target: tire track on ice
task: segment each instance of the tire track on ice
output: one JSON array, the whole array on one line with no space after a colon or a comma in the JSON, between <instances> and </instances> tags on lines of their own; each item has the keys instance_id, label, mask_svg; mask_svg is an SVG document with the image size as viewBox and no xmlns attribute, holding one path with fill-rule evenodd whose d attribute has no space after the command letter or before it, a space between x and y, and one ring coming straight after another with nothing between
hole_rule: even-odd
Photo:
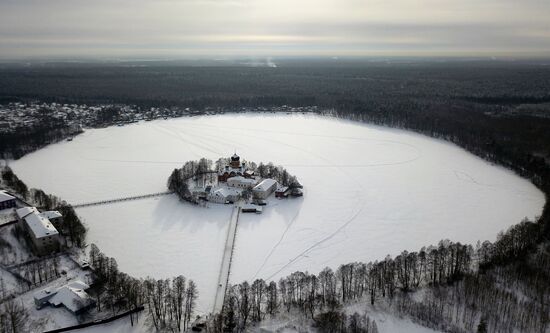
<instances>
[{"instance_id":1,"label":"tire track on ice","mask_svg":"<svg viewBox=\"0 0 550 333\"><path fill-rule=\"evenodd\" d=\"M327 241L331 239L339 233L356 219L358 215L363 211L364 205L346 222L342 225L331 234L319 241L313 244L305 250L303 251L274 273L269 276L264 280L269 280L271 279L292 264L306 255L318 246Z\"/></svg>"}]
</instances>

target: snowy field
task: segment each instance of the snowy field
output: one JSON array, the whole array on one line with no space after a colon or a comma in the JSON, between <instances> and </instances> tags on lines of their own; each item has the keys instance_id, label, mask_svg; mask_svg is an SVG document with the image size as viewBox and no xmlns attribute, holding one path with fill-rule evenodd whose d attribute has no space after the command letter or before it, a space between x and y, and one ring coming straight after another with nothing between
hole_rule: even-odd
<instances>
[{"instance_id":1,"label":"snowy field","mask_svg":"<svg viewBox=\"0 0 550 333\"><path fill-rule=\"evenodd\" d=\"M235 282L253 278L276 279L297 270L319 271L326 266L337 268L341 263L382 259L388 254L395 255L404 250L416 250L445 238L474 244L478 240L494 240L498 232L526 217L532 218L540 214L544 201L543 194L531 184L507 170L492 165L451 144L403 131L314 116L257 114L209 116L150 122L87 131L72 141L51 145L10 164L18 176L29 185L59 196L74 204L165 191L167 178L172 170L188 160L204 157L212 159L233 154L235 149L246 160L278 163L297 176L305 187L303 198L283 200L272 199L262 215L243 214L239 224L231 280ZM218 205L202 208L180 203L173 195L155 198L101 206L83 208L76 210L89 227L89 242L94 242L108 255L117 258L120 269L136 276L162 278L182 274L197 281L200 294L199 310L209 312L213 303L231 207Z\"/></svg>"}]
</instances>

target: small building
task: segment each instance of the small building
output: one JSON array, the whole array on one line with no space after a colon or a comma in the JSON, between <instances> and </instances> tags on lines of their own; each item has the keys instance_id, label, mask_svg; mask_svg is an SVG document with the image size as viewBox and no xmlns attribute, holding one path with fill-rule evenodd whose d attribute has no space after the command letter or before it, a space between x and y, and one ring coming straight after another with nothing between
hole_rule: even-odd
<instances>
[{"instance_id":1,"label":"small building","mask_svg":"<svg viewBox=\"0 0 550 333\"><path fill-rule=\"evenodd\" d=\"M278 183L273 179L265 179L262 181L257 185L253 188L253 194L255 198L264 199L265 199L275 191Z\"/></svg>"},{"instance_id":2,"label":"small building","mask_svg":"<svg viewBox=\"0 0 550 333\"><path fill-rule=\"evenodd\" d=\"M261 214L263 209L262 207L252 204L246 204L241 207L241 211L244 213L256 213Z\"/></svg>"},{"instance_id":3,"label":"small building","mask_svg":"<svg viewBox=\"0 0 550 333\"><path fill-rule=\"evenodd\" d=\"M62 215L57 212L49 212L41 213L34 207L25 207L16 210L16 214L21 225L28 233L37 253L41 255L49 254L59 250L60 243L60 239L58 231L47 217L48 216L56 217L58 213L60 217Z\"/></svg>"},{"instance_id":4,"label":"small building","mask_svg":"<svg viewBox=\"0 0 550 333\"><path fill-rule=\"evenodd\" d=\"M16 198L5 191L4 190L0 190L0 210L14 208L16 207Z\"/></svg>"},{"instance_id":5,"label":"small building","mask_svg":"<svg viewBox=\"0 0 550 333\"><path fill-rule=\"evenodd\" d=\"M207 200L215 203L219 203L223 204L227 202L234 202L239 198L240 192L235 189L234 189L222 187L220 188L212 189L208 195Z\"/></svg>"},{"instance_id":6,"label":"small building","mask_svg":"<svg viewBox=\"0 0 550 333\"><path fill-rule=\"evenodd\" d=\"M280 198L285 198L288 196L289 192L289 188L286 186L279 185L276 190L275 193L275 197Z\"/></svg>"},{"instance_id":7,"label":"small building","mask_svg":"<svg viewBox=\"0 0 550 333\"><path fill-rule=\"evenodd\" d=\"M47 305L51 305L55 307L59 307L63 306L73 314L78 315L83 313L95 306L95 302L89 294L85 290L90 288L87 284L79 280L77 280L54 290L47 288L37 292L33 296L36 308L40 309Z\"/></svg>"},{"instance_id":8,"label":"small building","mask_svg":"<svg viewBox=\"0 0 550 333\"><path fill-rule=\"evenodd\" d=\"M252 188L256 184L255 180L250 178L246 178L242 176L235 176L237 177L232 177L227 180L227 185L232 187L236 187L246 189Z\"/></svg>"}]
</instances>

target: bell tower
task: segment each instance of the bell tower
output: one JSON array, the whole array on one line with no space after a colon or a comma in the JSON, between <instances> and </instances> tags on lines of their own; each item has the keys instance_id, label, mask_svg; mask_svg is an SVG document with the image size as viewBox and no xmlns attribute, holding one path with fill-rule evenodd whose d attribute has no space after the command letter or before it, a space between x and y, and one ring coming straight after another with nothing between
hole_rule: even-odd
<instances>
[{"instance_id":1,"label":"bell tower","mask_svg":"<svg viewBox=\"0 0 550 333\"><path fill-rule=\"evenodd\" d=\"M240 158L236 153L229 159L231 159L230 166L233 168L239 168L241 166L240 163Z\"/></svg>"}]
</instances>

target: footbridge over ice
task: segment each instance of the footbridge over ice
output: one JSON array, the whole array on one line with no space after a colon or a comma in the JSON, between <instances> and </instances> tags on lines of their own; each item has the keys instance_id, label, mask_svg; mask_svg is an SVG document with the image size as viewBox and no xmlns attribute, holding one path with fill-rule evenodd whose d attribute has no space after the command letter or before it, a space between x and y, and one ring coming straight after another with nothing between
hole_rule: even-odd
<instances>
[{"instance_id":1,"label":"footbridge over ice","mask_svg":"<svg viewBox=\"0 0 550 333\"><path fill-rule=\"evenodd\" d=\"M163 192L159 192L139 195L123 197L119 198L102 200L95 201L75 204L72 205L73 208L78 208L94 206L103 205L121 202L137 200L144 199L161 196L173 194L175 191L165 191ZM219 171L208 170L200 172L188 177L183 180L188 180L192 178L197 178L201 176L204 176L212 174L217 174Z\"/></svg>"},{"instance_id":2,"label":"footbridge over ice","mask_svg":"<svg viewBox=\"0 0 550 333\"><path fill-rule=\"evenodd\" d=\"M72 205L73 208L79 208L93 206L103 205L121 202L136 200L149 198L167 195L175 193L172 191L167 191L163 192L159 192L147 194L132 196L124 197L113 199L104 200L82 203Z\"/></svg>"}]
</instances>

